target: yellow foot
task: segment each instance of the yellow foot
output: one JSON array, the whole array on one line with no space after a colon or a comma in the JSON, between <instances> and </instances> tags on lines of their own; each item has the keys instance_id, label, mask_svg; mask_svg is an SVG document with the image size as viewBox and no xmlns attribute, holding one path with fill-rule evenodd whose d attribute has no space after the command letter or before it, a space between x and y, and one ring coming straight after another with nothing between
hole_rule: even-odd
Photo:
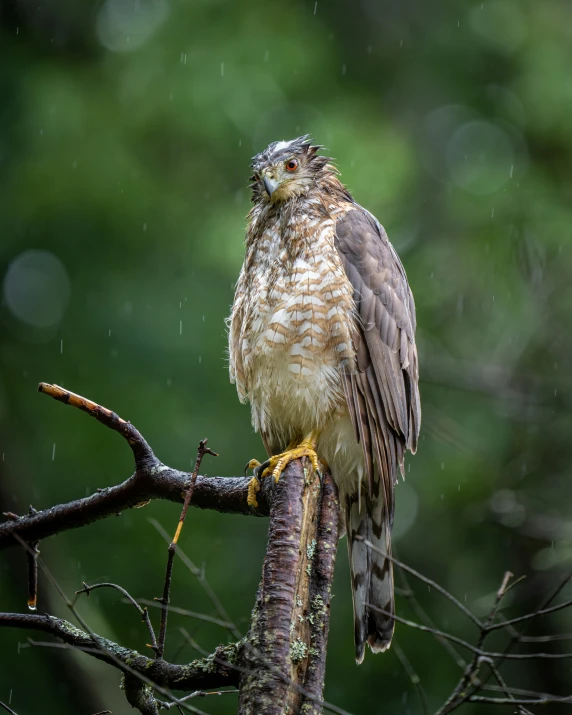
<instances>
[{"instance_id":1,"label":"yellow foot","mask_svg":"<svg viewBox=\"0 0 572 715\"><path fill-rule=\"evenodd\" d=\"M247 503L249 507L254 508L258 508L258 503L256 498L256 494L260 491L261 486L258 478L254 476L250 481L248 485ZM250 461L256 461L255 459Z\"/></svg>"},{"instance_id":2,"label":"yellow foot","mask_svg":"<svg viewBox=\"0 0 572 715\"><path fill-rule=\"evenodd\" d=\"M319 435L319 431L313 431L296 446L296 442L292 442L285 451L277 455L272 456L262 463L255 459L249 461L246 466L245 471L253 468L255 476L251 480L248 486L247 504L253 508L259 507L255 496L260 490L260 479L267 476L271 475L277 484L283 471L290 462L305 456L309 458L315 472L321 477L320 461L315 449Z\"/></svg>"},{"instance_id":3,"label":"yellow foot","mask_svg":"<svg viewBox=\"0 0 572 715\"><path fill-rule=\"evenodd\" d=\"M271 457L262 465L264 468L261 473L261 477L265 477L271 475L277 484L283 471L290 462L305 456L309 458L313 468L316 473L320 474L320 463L316 452L314 448L315 444L310 444L308 440L304 440L297 447L288 450L280 454Z\"/></svg>"}]
</instances>

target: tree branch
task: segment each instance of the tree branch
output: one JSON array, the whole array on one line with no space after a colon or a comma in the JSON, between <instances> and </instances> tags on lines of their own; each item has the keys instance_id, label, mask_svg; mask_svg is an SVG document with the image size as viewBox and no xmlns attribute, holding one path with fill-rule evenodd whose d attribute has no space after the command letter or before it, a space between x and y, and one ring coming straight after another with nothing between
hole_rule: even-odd
<instances>
[{"instance_id":1,"label":"tree branch","mask_svg":"<svg viewBox=\"0 0 572 715\"><path fill-rule=\"evenodd\" d=\"M11 613L0 613L0 627L8 627L39 631L52 635L71 647L87 652L94 657L117 668L128 674L138 674L164 688L184 690L210 689L239 684L239 676L231 666L238 656L244 644L240 643L218 647L211 657L194 661L185 665L175 665L162 660L149 658L135 651L121 646L100 636L93 636L62 619L47 615Z\"/></svg>"},{"instance_id":2,"label":"tree branch","mask_svg":"<svg viewBox=\"0 0 572 715\"><path fill-rule=\"evenodd\" d=\"M67 530L78 528L110 516L116 515L127 509L138 507L156 498L182 503L192 475L164 465L155 455L145 440L133 425L106 408L56 385L40 383L39 390L59 401L87 412L104 425L122 435L130 445L135 459L135 473L121 484L99 490L93 495L20 517L7 513L8 520L0 525L0 550L17 545L16 534L26 543L34 543ZM269 514L269 493L272 488L271 480L265 480L258 495L258 508L253 509L247 505L249 477L230 477L226 478L197 476L192 497L192 506L227 513L236 513L246 515L265 516Z\"/></svg>"}]
</instances>

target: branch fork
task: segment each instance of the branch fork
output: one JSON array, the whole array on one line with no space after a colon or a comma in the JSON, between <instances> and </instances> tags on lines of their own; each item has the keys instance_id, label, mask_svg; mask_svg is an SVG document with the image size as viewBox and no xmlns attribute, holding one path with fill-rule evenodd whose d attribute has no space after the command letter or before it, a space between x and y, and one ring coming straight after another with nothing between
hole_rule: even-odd
<instances>
[{"instance_id":1,"label":"branch fork","mask_svg":"<svg viewBox=\"0 0 572 715\"><path fill-rule=\"evenodd\" d=\"M37 603L37 545L40 540L160 498L183 503L175 533L169 544L163 592L157 600L162 611L157 636L148 613L121 585L110 583L83 584L76 597L100 588L115 588L138 612L147 629L154 658L149 658L50 615L0 613L0 625L42 631L123 671L127 701L145 715L157 715L159 707L189 709L188 700L214 689L239 686L238 714L280 715L303 708L305 715L322 714L330 593L338 535L338 512L337 491L329 473L319 481L306 457L289 463L278 485L267 479L261 485L255 509L248 505L249 477L209 478L198 475L203 457L207 455L218 456L207 445L207 439L200 441L192 474L170 468L157 459L148 443L134 426L109 409L56 385L40 383L38 391L88 414L127 440L136 462L134 474L120 485L101 489L89 497L19 517L9 511L6 522L0 525L0 549L19 544L25 548L29 566L29 602ZM270 515L268 548L248 635L232 644L218 647L211 655L186 665L177 665L164 660L173 566L179 539L190 506L258 516ZM171 689L192 691L190 696L179 699L170 694ZM82 624L73 604L65 599L71 611ZM157 693L168 700L158 700Z\"/></svg>"}]
</instances>

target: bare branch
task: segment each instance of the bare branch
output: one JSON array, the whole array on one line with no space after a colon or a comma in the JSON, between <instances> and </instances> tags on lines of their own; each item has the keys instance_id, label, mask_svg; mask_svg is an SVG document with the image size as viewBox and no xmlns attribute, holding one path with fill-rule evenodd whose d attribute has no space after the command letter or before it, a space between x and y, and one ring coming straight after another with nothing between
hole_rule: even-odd
<instances>
[{"instance_id":1,"label":"bare branch","mask_svg":"<svg viewBox=\"0 0 572 715\"><path fill-rule=\"evenodd\" d=\"M138 673L153 683L165 688L184 690L205 690L238 685L239 676L227 665L220 664L231 662L236 659L242 644L233 644L217 648L212 656L183 665L175 665L162 660L156 660L143 655L134 650L123 647L105 638L97 636L97 645L91 635L62 619L47 615L10 613L0 613L0 627L8 627L39 631L52 635L75 649L87 652L94 657L113 666L118 667L127 673ZM99 643L102 648L96 648Z\"/></svg>"},{"instance_id":2,"label":"bare branch","mask_svg":"<svg viewBox=\"0 0 572 715\"><path fill-rule=\"evenodd\" d=\"M90 496L46 509L32 516L15 516L0 525L0 550L17 545L13 535L17 534L26 542L33 543L68 530L79 528L111 516L115 516L128 509L140 506L150 500L159 499L182 503L190 475L161 464L146 472L137 472L121 484L103 489ZM192 506L227 513L250 515L255 514L247 504L249 477L211 477L197 476ZM273 487L265 481L258 495L259 506L255 515L265 517L268 513L268 496Z\"/></svg>"},{"instance_id":3,"label":"bare branch","mask_svg":"<svg viewBox=\"0 0 572 715\"><path fill-rule=\"evenodd\" d=\"M59 401L77 408L89 414L106 426L122 435L129 444L134 454L136 467L135 473L121 484L99 490L93 495L23 516L5 512L8 520L0 525L0 550L16 545L15 534L19 535L24 542L32 544L64 531L81 527L107 517L116 515L127 509L141 506L154 499L184 502L191 474L168 467L158 460L145 440L135 427L108 409L88 399L57 386L40 383L39 390ZM243 477L215 478L197 475L193 490L192 505L201 508L246 515L265 516L269 514L269 495L272 489L271 479L265 481L258 496L259 507L254 511L247 503L249 478Z\"/></svg>"}]
</instances>

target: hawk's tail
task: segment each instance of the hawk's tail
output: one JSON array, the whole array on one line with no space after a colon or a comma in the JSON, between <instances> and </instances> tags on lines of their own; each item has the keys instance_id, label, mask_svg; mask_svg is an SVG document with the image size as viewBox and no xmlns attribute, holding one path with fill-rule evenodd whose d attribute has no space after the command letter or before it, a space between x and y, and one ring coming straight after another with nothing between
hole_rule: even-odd
<instances>
[{"instance_id":1,"label":"hawk's tail","mask_svg":"<svg viewBox=\"0 0 572 715\"><path fill-rule=\"evenodd\" d=\"M347 496L345 513L354 611L354 633L356 652L356 661L359 665L363 660L366 641L373 653L384 651L390 646L394 628L394 591L392 562L382 554L366 545L357 535L370 542L383 553L391 555L391 520L385 509L382 494L377 497L369 498L365 496L366 505L362 502L360 511L358 495ZM380 610L374 610L370 605Z\"/></svg>"}]
</instances>

